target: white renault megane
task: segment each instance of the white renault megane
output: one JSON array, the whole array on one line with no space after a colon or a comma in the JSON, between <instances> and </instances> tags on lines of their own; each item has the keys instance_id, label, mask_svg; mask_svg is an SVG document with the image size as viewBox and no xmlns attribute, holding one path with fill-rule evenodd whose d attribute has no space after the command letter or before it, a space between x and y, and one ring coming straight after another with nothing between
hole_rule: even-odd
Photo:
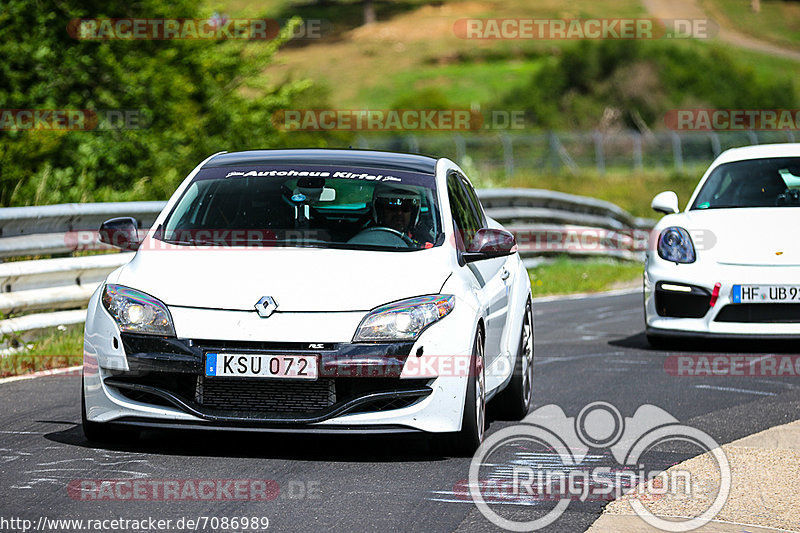
<instances>
[{"instance_id":1,"label":"white renault megane","mask_svg":"<svg viewBox=\"0 0 800 533\"><path fill-rule=\"evenodd\" d=\"M800 144L787 143L732 149L721 154L711 165L699 183L684 212L679 212L677 195L669 191L657 195L651 204L654 209L665 214L653 231L653 243L648 249L644 276L646 333L651 344L659 344L668 338L677 336L775 338L800 336L800 248L795 231L800 219Z\"/></svg>"},{"instance_id":2,"label":"white renault megane","mask_svg":"<svg viewBox=\"0 0 800 533\"><path fill-rule=\"evenodd\" d=\"M148 232L140 237L134 218L111 219L101 226L100 240L137 252L128 264L111 273L89 302L85 331L82 424L88 439L104 439L146 427L270 431L353 432L428 432L457 452L470 453L482 442L488 399L509 417L523 418L532 402L533 333L530 284L512 235L485 214L464 171L451 161L416 155L350 150L267 150L217 154L202 162L182 183Z\"/></svg>"}]
</instances>

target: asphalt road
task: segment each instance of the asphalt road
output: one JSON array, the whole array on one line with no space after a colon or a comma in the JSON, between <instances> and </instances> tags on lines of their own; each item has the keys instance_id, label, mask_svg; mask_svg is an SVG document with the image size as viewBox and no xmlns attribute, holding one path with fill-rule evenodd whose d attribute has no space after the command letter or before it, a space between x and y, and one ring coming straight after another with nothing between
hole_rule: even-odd
<instances>
[{"instance_id":1,"label":"asphalt road","mask_svg":"<svg viewBox=\"0 0 800 533\"><path fill-rule=\"evenodd\" d=\"M484 531L497 529L468 501L453 495L453 486L468 477L469 459L443 458L432 453L425 441L406 437L336 437L199 433L191 432L146 432L139 441L117 445L92 446L84 439L80 426L79 376L61 376L0 384L0 530L20 530L2 519L55 519L169 519L173 521L203 517L268 517L270 531ZM792 346L738 343L679 347L668 352L649 349L644 338L640 294L619 295L535 303L535 407L556 403L568 416L576 416L584 405L599 400L612 403L627 417L643 404L658 405L682 422L705 431L721 444L799 417L800 380L793 377L674 377L664 370L665 359L670 354L744 353L748 355L792 352ZM168 480L203 479L274 479L277 497L268 501L86 501L67 488L80 480L135 479ZM602 511L603 502L575 502L547 531L584 531ZM535 506L515 506L508 515L523 517L536 512ZM489 434L513 423L492 420ZM600 463L613 461L606 453L594 457ZM678 456L665 457L667 464Z\"/></svg>"}]
</instances>

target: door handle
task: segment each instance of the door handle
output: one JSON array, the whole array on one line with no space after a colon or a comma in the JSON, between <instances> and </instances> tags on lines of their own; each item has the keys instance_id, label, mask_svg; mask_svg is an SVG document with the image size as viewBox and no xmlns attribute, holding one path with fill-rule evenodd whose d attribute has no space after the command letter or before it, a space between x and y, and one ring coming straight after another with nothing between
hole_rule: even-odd
<instances>
[{"instance_id":1,"label":"door handle","mask_svg":"<svg viewBox=\"0 0 800 533\"><path fill-rule=\"evenodd\" d=\"M508 279L510 275L510 273L507 269L503 268L503 272L501 276L501 279L504 281Z\"/></svg>"}]
</instances>

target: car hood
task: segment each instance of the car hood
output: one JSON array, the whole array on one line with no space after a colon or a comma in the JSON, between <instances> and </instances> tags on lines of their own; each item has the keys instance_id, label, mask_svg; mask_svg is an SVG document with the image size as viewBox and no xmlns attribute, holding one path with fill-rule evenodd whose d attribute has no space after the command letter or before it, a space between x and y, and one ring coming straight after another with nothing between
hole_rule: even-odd
<instances>
[{"instance_id":1,"label":"car hood","mask_svg":"<svg viewBox=\"0 0 800 533\"><path fill-rule=\"evenodd\" d=\"M671 222L667 225L682 225L691 231L699 257L711 259L719 263L747 265L778 265L791 266L800 265L800 241L797 237L797 231L800 224L800 208L749 208L702 210L691 211L677 215L685 220Z\"/></svg>"},{"instance_id":2,"label":"car hood","mask_svg":"<svg viewBox=\"0 0 800 533\"><path fill-rule=\"evenodd\" d=\"M253 310L256 303L262 296L271 296L278 303L278 311L366 311L386 303L409 297L438 293L452 270L441 247L411 252L386 252L305 248L241 249L191 248L171 246L163 250L142 250L109 281L141 290L172 306L240 310Z\"/></svg>"}]
</instances>

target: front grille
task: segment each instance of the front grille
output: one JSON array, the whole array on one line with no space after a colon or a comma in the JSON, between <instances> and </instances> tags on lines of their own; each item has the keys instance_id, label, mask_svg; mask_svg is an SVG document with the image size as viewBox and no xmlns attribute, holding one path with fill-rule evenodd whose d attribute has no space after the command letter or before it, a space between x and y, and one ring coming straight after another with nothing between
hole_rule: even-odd
<instances>
[{"instance_id":1,"label":"front grille","mask_svg":"<svg viewBox=\"0 0 800 533\"><path fill-rule=\"evenodd\" d=\"M223 410L238 411L271 412L269 413L287 412L307 413L328 408L337 402L334 381L330 379L322 379L314 381L288 381L239 378L206 378L199 375L195 397L195 401L204 407Z\"/></svg>"},{"instance_id":2,"label":"front grille","mask_svg":"<svg viewBox=\"0 0 800 533\"><path fill-rule=\"evenodd\" d=\"M415 396L411 397L397 398L374 400L362 405L350 412L354 413L360 413L386 411L407 407L417 402L420 398L420 396Z\"/></svg>"},{"instance_id":3,"label":"front grille","mask_svg":"<svg viewBox=\"0 0 800 533\"><path fill-rule=\"evenodd\" d=\"M750 303L746 304L729 304L722 308L714 321L721 322L762 323L800 323L800 304L794 303Z\"/></svg>"}]
</instances>

